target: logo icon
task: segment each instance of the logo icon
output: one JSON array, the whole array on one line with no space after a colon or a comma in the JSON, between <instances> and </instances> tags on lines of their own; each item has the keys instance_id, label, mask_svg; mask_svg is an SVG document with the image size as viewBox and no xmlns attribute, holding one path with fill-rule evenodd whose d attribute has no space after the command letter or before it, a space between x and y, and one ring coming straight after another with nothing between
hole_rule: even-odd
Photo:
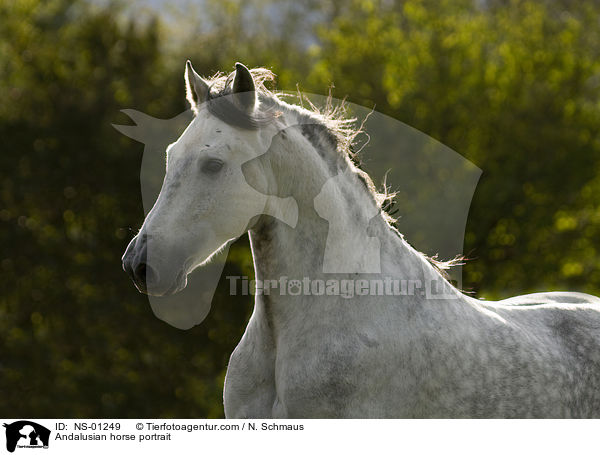
<instances>
[{"instance_id":1,"label":"logo icon","mask_svg":"<svg viewBox=\"0 0 600 455\"><path fill-rule=\"evenodd\" d=\"M32 421L20 420L7 425L8 424L2 424L6 429L6 447L9 452L14 452L16 448L48 448L50 435L51 431L45 427Z\"/></svg>"}]
</instances>

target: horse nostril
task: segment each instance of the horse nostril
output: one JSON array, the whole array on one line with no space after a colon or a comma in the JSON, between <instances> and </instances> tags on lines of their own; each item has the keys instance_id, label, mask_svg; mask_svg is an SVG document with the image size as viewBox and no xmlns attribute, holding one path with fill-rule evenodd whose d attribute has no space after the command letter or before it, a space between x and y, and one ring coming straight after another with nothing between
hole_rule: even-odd
<instances>
[{"instance_id":1,"label":"horse nostril","mask_svg":"<svg viewBox=\"0 0 600 455\"><path fill-rule=\"evenodd\" d=\"M143 263L139 263L134 272L137 279L141 282L145 282L146 280L146 268L147 268L146 264L142 262Z\"/></svg>"},{"instance_id":2,"label":"horse nostril","mask_svg":"<svg viewBox=\"0 0 600 455\"><path fill-rule=\"evenodd\" d=\"M134 272L137 282L144 287L149 283L153 283L156 282L158 275L154 269L150 266L143 262L140 262L135 269L135 272Z\"/></svg>"}]
</instances>

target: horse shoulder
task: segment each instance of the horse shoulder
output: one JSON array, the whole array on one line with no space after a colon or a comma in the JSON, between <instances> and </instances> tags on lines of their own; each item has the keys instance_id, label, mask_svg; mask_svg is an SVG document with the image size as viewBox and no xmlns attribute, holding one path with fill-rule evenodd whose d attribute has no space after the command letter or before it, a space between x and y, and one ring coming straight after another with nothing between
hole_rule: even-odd
<instances>
[{"instance_id":1,"label":"horse shoulder","mask_svg":"<svg viewBox=\"0 0 600 455\"><path fill-rule=\"evenodd\" d=\"M274 372L274 344L269 335L268 324L265 318L264 309L258 299L254 312L242 338L230 357L225 380L224 391L224 403L226 418L272 418L273 409L276 399Z\"/></svg>"},{"instance_id":2,"label":"horse shoulder","mask_svg":"<svg viewBox=\"0 0 600 455\"><path fill-rule=\"evenodd\" d=\"M318 319L312 319L301 327L289 327L279 344L276 366L277 390L285 417L311 416L321 418L359 418L383 416L391 417L410 416L413 398L412 392L417 384L415 373L411 367L411 337L403 327L401 317L394 318L391 311L386 312L385 307L398 309L397 304L392 305L368 303L330 302ZM325 315L336 315L334 320ZM383 312L389 317L383 318ZM343 311L351 307L351 311Z\"/></svg>"}]
</instances>

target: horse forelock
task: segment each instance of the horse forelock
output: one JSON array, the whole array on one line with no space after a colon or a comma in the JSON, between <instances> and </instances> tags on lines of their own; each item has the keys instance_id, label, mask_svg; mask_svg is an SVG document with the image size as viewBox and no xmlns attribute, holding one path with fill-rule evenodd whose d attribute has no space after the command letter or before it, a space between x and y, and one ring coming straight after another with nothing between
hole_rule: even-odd
<instances>
[{"instance_id":1,"label":"horse forelock","mask_svg":"<svg viewBox=\"0 0 600 455\"><path fill-rule=\"evenodd\" d=\"M354 155L351 148L357 136L362 133L362 128L355 128L356 119L346 117L346 109L343 100L339 105L333 106L333 98L330 92L325 108L320 109L310 102L304 94L298 91L298 100L302 106L289 104L281 100L278 96L287 95L270 90L265 84L275 81L275 76L270 70L263 68L255 68L250 70L253 77L260 108L254 112L248 112L236 105L232 88L235 72L225 75L219 72L207 80L210 88L204 101L209 112L228 124L249 130L254 130L272 123L276 117L286 114L292 114L301 124L318 124L326 127L328 140L335 144L334 151L344 152L350 156ZM303 106L304 100L309 104L310 110Z\"/></svg>"},{"instance_id":2,"label":"horse forelock","mask_svg":"<svg viewBox=\"0 0 600 455\"><path fill-rule=\"evenodd\" d=\"M235 103L235 98L236 94L233 93L232 84L235 72L225 75L218 73L208 80L209 86L205 101L205 105L210 113L226 123L233 126L248 130L256 130L270 124L283 113L276 109L275 105L266 101L273 96L272 92L265 86L265 82L272 82L274 79L274 74L270 71L264 68L257 68L250 70L253 78L257 94L261 103L262 108L252 112L247 111Z\"/></svg>"}]
</instances>

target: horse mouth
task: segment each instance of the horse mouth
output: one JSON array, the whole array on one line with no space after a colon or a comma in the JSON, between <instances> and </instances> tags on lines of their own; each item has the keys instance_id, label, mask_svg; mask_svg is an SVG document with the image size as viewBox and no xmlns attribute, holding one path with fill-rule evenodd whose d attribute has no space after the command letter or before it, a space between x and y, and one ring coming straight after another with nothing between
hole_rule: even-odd
<instances>
[{"instance_id":1,"label":"horse mouth","mask_svg":"<svg viewBox=\"0 0 600 455\"><path fill-rule=\"evenodd\" d=\"M155 297L160 297L173 295L183 290L187 285L187 273L185 273L185 270L181 270L177 275L173 281L170 286L165 289L161 288L160 286L149 283L141 289L136 285L136 286L141 293Z\"/></svg>"},{"instance_id":2,"label":"horse mouth","mask_svg":"<svg viewBox=\"0 0 600 455\"><path fill-rule=\"evenodd\" d=\"M177 275L171 284L171 285L166 288L159 283L146 282L142 283L135 280L133 281L137 289L141 294L145 294L154 297L164 297L175 294L182 291L187 285L187 273L182 269Z\"/></svg>"},{"instance_id":3,"label":"horse mouth","mask_svg":"<svg viewBox=\"0 0 600 455\"><path fill-rule=\"evenodd\" d=\"M172 295L177 293L183 290L187 285L187 275L183 269L178 274L173 284L162 294L163 296Z\"/></svg>"}]
</instances>

